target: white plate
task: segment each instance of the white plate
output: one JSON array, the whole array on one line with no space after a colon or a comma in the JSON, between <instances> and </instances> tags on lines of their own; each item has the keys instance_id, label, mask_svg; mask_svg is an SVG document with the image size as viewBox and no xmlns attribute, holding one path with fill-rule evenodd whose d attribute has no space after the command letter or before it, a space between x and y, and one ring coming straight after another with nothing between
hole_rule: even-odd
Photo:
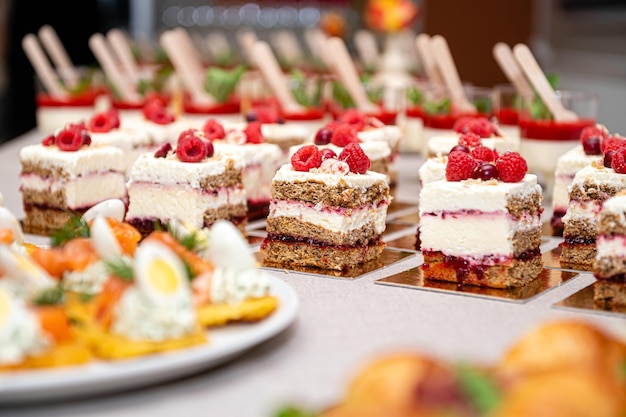
<instances>
[{"instance_id":1,"label":"white plate","mask_svg":"<svg viewBox=\"0 0 626 417\"><path fill-rule=\"evenodd\" d=\"M271 276L270 281L272 293L280 299L279 308L269 317L257 323L249 324L235 324L208 331L209 343L205 345L133 359L113 362L95 361L82 366L36 371L24 371L0 374L0 404L15 403L46 399L65 399L89 394L104 393L161 382L193 373L216 366L243 353L252 347L276 335L289 326L295 318L299 307L299 299L292 288L278 278Z\"/></svg>"}]
</instances>

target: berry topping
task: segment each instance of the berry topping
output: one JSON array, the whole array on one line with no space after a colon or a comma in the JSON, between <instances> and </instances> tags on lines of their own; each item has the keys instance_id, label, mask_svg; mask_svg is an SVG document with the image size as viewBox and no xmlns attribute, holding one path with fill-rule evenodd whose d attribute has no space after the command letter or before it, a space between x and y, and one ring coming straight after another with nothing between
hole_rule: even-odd
<instances>
[{"instance_id":1,"label":"berry topping","mask_svg":"<svg viewBox=\"0 0 626 417\"><path fill-rule=\"evenodd\" d=\"M64 151L75 151L79 150L83 143L83 137L82 132L76 129L63 129L57 134L55 139L55 143L59 148Z\"/></svg>"},{"instance_id":2,"label":"berry topping","mask_svg":"<svg viewBox=\"0 0 626 417\"><path fill-rule=\"evenodd\" d=\"M200 137L199 133L201 133L197 130L192 128L185 130L180 133L178 138L177 143L188 137Z\"/></svg>"},{"instance_id":3,"label":"berry topping","mask_svg":"<svg viewBox=\"0 0 626 417\"><path fill-rule=\"evenodd\" d=\"M165 125L174 122L175 118L173 114L168 109L164 101L158 98L149 99L142 109L142 112L145 118L157 124Z\"/></svg>"},{"instance_id":4,"label":"berry topping","mask_svg":"<svg viewBox=\"0 0 626 417\"><path fill-rule=\"evenodd\" d=\"M206 148L206 157L210 158L211 157L214 155L214 146L212 142L210 141L204 141Z\"/></svg>"},{"instance_id":5,"label":"berry topping","mask_svg":"<svg viewBox=\"0 0 626 417\"><path fill-rule=\"evenodd\" d=\"M322 161L322 155L318 147L314 145L307 145L300 148L292 155L291 160L292 165L294 170L307 172L313 168L317 168L321 165Z\"/></svg>"},{"instance_id":6,"label":"berry topping","mask_svg":"<svg viewBox=\"0 0 626 417\"><path fill-rule=\"evenodd\" d=\"M482 138L487 138L492 136L496 131L494 125L486 118L483 117L479 118L464 118L460 119L455 123L454 130L459 133L465 134L466 133L473 133L477 135Z\"/></svg>"},{"instance_id":7,"label":"berry topping","mask_svg":"<svg viewBox=\"0 0 626 417\"><path fill-rule=\"evenodd\" d=\"M207 147L204 141L198 137L194 136L188 136L180 140L179 140L176 151L176 154L180 161L185 162L199 162L203 160L207 155Z\"/></svg>"},{"instance_id":8,"label":"berry topping","mask_svg":"<svg viewBox=\"0 0 626 417\"><path fill-rule=\"evenodd\" d=\"M225 136L225 131L223 126L220 122L215 119L209 119L204 123L203 129L206 139L211 141L217 139L223 139Z\"/></svg>"},{"instance_id":9,"label":"berry topping","mask_svg":"<svg viewBox=\"0 0 626 417\"><path fill-rule=\"evenodd\" d=\"M88 127L91 132L103 133L108 132L113 128L113 121L105 112L95 114L89 121Z\"/></svg>"},{"instance_id":10,"label":"berry topping","mask_svg":"<svg viewBox=\"0 0 626 417\"><path fill-rule=\"evenodd\" d=\"M172 149L172 145L168 142L165 142L159 149L155 151L154 156L156 158L163 158L167 156L168 152Z\"/></svg>"},{"instance_id":11,"label":"berry topping","mask_svg":"<svg viewBox=\"0 0 626 417\"><path fill-rule=\"evenodd\" d=\"M476 167L474 172L472 178L476 179L480 179L484 181L491 179L498 179L499 175L498 169L493 163L489 162L482 162Z\"/></svg>"},{"instance_id":12,"label":"berry topping","mask_svg":"<svg viewBox=\"0 0 626 417\"><path fill-rule=\"evenodd\" d=\"M468 179L472 177L477 165L477 161L468 153L460 151L453 151L448 156L448 161L446 167L446 179L449 181L460 181Z\"/></svg>"},{"instance_id":13,"label":"berry topping","mask_svg":"<svg viewBox=\"0 0 626 417\"><path fill-rule=\"evenodd\" d=\"M589 126L584 128L581 132L580 141L584 144L588 139L594 138L601 142L609 136L608 130L605 126L601 125L595 125L593 126Z\"/></svg>"},{"instance_id":14,"label":"berry topping","mask_svg":"<svg viewBox=\"0 0 626 417\"><path fill-rule=\"evenodd\" d=\"M55 137L54 135L50 135L48 136L42 140L41 144L44 146L50 146L54 145L55 141Z\"/></svg>"},{"instance_id":15,"label":"berry topping","mask_svg":"<svg viewBox=\"0 0 626 417\"><path fill-rule=\"evenodd\" d=\"M341 124L334 130L331 139L331 143L337 146L344 147L350 143L358 142L357 132L352 125L348 124Z\"/></svg>"},{"instance_id":16,"label":"berry topping","mask_svg":"<svg viewBox=\"0 0 626 417\"><path fill-rule=\"evenodd\" d=\"M527 163L523 157L517 152L507 151L497 159L496 166L501 181L506 182L517 182L522 180L528 171Z\"/></svg>"},{"instance_id":17,"label":"berry topping","mask_svg":"<svg viewBox=\"0 0 626 417\"><path fill-rule=\"evenodd\" d=\"M449 154L450 153L454 151L459 151L463 152L470 153L470 149L466 146L462 145L456 145L450 150Z\"/></svg>"},{"instance_id":18,"label":"berry topping","mask_svg":"<svg viewBox=\"0 0 626 417\"><path fill-rule=\"evenodd\" d=\"M601 142L601 149L603 154L605 154L611 150L617 150L621 148L626 147L626 138L625 138L618 134L616 134L608 137Z\"/></svg>"},{"instance_id":19,"label":"berry topping","mask_svg":"<svg viewBox=\"0 0 626 417\"><path fill-rule=\"evenodd\" d=\"M461 145L465 146L471 149L478 146L482 145L482 141L480 136L474 133L467 133L463 134L459 137L458 144Z\"/></svg>"},{"instance_id":20,"label":"berry topping","mask_svg":"<svg viewBox=\"0 0 626 417\"><path fill-rule=\"evenodd\" d=\"M621 148L614 151L612 158L611 166L616 173L622 174L626 174L626 148Z\"/></svg>"},{"instance_id":21,"label":"berry topping","mask_svg":"<svg viewBox=\"0 0 626 417\"><path fill-rule=\"evenodd\" d=\"M246 138L246 143L263 143L264 140L261 129L262 127L262 123L257 121L258 122L252 122L248 123L244 131Z\"/></svg>"},{"instance_id":22,"label":"berry topping","mask_svg":"<svg viewBox=\"0 0 626 417\"><path fill-rule=\"evenodd\" d=\"M335 152L331 149L330 148L326 148L321 150L322 158L324 160L326 159L337 158L337 156Z\"/></svg>"},{"instance_id":23,"label":"berry topping","mask_svg":"<svg viewBox=\"0 0 626 417\"><path fill-rule=\"evenodd\" d=\"M314 143L317 145L325 145L330 143L333 134L333 130L328 127L324 127L319 130L318 131L315 136Z\"/></svg>"},{"instance_id":24,"label":"berry topping","mask_svg":"<svg viewBox=\"0 0 626 417\"><path fill-rule=\"evenodd\" d=\"M582 141L582 145L585 155L602 155L601 148L601 138L593 136Z\"/></svg>"},{"instance_id":25,"label":"berry topping","mask_svg":"<svg viewBox=\"0 0 626 417\"><path fill-rule=\"evenodd\" d=\"M608 168L612 168L612 160L616 150L609 150L604 154L603 161L603 165Z\"/></svg>"},{"instance_id":26,"label":"berry topping","mask_svg":"<svg viewBox=\"0 0 626 417\"><path fill-rule=\"evenodd\" d=\"M366 123L366 116L358 110L354 109L348 109L340 116L338 120L340 123L344 123L349 125L357 131L361 130L365 127Z\"/></svg>"},{"instance_id":27,"label":"berry topping","mask_svg":"<svg viewBox=\"0 0 626 417\"><path fill-rule=\"evenodd\" d=\"M356 173L361 174L365 174L370 167L371 163L370 159L365 153L358 143L353 142L347 144L342 151L339 156L339 160L345 161L350 167L350 171Z\"/></svg>"},{"instance_id":28,"label":"berry topping","mask_svg":"<svg viewBox=\"0 0 626 417\"><path fill-rule=\"evenodd\" d=\"M490 162L495 161L496 158L493 150L483 145L480 145L471 150L471 155L476 159L480 161L485 161Z\"/></svg>"},{"instance_id":29,"label":"berry topping","mask_svg":"<svg viewBox=\"0 0 626 417\"><path fill-rule=\"evenodd\" d=\"M252 109L246 113L246 121L249 122L274 123L280 123L280 115L278 109L274 107L270 106L256 106Z\"/></svg>"}]
</instances>

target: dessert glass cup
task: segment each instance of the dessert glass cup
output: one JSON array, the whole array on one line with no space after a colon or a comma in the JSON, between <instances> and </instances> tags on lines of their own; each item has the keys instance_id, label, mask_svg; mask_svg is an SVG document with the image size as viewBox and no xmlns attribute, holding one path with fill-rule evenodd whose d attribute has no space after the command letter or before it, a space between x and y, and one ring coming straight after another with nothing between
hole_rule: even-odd
<instances>
[{"instance_id":1,"label":"dessert glass cup","mask_svg":"<svg viewBox=\"0 0 626 417\"><path fill-rule=\"evenodd\" d=\"M405 97L406 103L404 107L404 111L399 115L400 123L404 131L404 139L401 145L401 152L411 152L420 153L424 148L423 137L424 123L424 105L432 93L432 87L427 81L421 80L415 80L415 82L408 86L405 92Z\"/></svg>"},{"instance_id":2,"label":"dessert glass cup","mask_svg":"<svg viewBox=\"0 0 626 417\"><path fill-rule=\"evenodd\" d=\"M421 151L424 156L428 156L428 142L430 138L438 136L449 136L454 134L453 128L455 124L459 119L467 117L482 117L491 118L494 110L494 90L490 88L469 86L465 86L464 90L469 102L475 106L476 111L467 111L456 108L452 102L449 91L445 89L432 88L423 105L423 123L424 127L423 132L422 147Z\"/></svg>"},{"instance_id":3,"label":"dessert glass cup","mask_svg":"<svg viewBox=\"0 0 626 417\"><path fill-rule=\"evenodd\" d=\"M314 137L318 130L332 119L324 107L324 97L327 91L327 79L325 75L309 73L309 74L288 77L288 84L289 88L297 102L305 108L301 111L290 112L286 111L282 111L281 115L286 123L297 125L306 129L308 133L309 137Z\"/></svg>"},{"instance_id":4,"label":"dessert glass cup","mask_svg":"<svg viewBox=\"0 0 626 417\"><path fill-rule=\"evenodd\" d=\"M494 86L494 115L497 121L499 129L503 135L510 137L520 137L519 118L520 99L516 90L512 84L498 84Z\"/></svg>"},{"instance_id":5,"label":"dessert glass cup","mask_svg":"<svg viewBox=\"0 0 626 417\"><path fill-rule=\"evenodd\" d=\"M59 73L60 81L64 88L70 93L66 99L59 99L49 94L45 89L40 79L35 75L36 113L36 121L38 130L45 134L51 134L69 123L87 122L92 115L107 107L106 92L102 74L98 69L82 67L78 70L79 79L70 79L69 74Z\"/></svg>"},{"instance_id":6,"label":"dessert glass cup","mask_svg":"<svg viewBox=\"0 0 626 417\"><path fill-rule=\"evenodd\" d=\"M596 125L598 98L596 94L579 91L567 90L557 90L556 93L559 100L565 108L574 112L578 116L578 120L568 121L555 121L545 106L537 96L525 96L520 99L521 106L519 115L520 135L520 152L527 161L529 172L537 174L544 187L544 196L551 196L554 182L554 174L558 158L563 154L580 143L580 134L585 127Z\"/></svg>"}]
</instances>

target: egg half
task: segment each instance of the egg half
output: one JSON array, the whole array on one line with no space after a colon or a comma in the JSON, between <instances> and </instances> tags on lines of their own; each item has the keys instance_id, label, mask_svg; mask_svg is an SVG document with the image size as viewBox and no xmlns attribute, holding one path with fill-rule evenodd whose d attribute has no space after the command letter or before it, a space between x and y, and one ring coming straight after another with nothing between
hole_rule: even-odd
<instances>
[{"instance_id":1,"label":"egg half","mask_svg":"<svg viewBox=\"0 0 626 417\"><path fill-rule=\"evenodd\" d=\"M122 256L122 249L116 238L114 233L107 220L103 217L98 215L93 220L90 227L91 240L94 247L101 259L108 260L115 260Z\"/></svg>"},{"instance_id":2,"label":"egg half","mask_svg":"<svg viewBox=\"0 0 626 417\"><path fill-rule=\"evenodd\" d=\"M89 209L83 214L82 219L89 222L100 216L107 218L111 218L115 219L119 221L123 221L125 213L125 205L121 200L117 199L111 199L100 202Z\"/></svg>"},{"instance_id":3,"label":"egg half","mask_svg":"<svg viewBox=\"0 0 626 417\"><path fill-rule=\"evenodd\" d=\"M13 287L16 291L16 295L21 297L26 296L30 296L41 290L50 288L56 285L56 281L41 267L28 256L14 251L9 246L0 246L0 269L3 274L0 278L0 280L6 280L11 281Z\"/></svg>"},{"instance_id":4,"label":"egg half","mask_svg":"<svg viewBox=\"0 0 626 417\"><path fill-rule=\"evenodd\" d=\"M239 229L230 222L225 220L219 220L213 224L210 230L210 239L209 246L210 258L217 268L226 268L245 269L256 268L256 261L250 250L246 241Z\"/></svg>"},{"instance_id":5,"label":"egg half","mask_svg":"<svg viewBox=\"0 0 626 417\"><path fill-rule=\"evenodd\" d=\"M20 244L24 244L24 238L22 229L18 221L14 215L5 207L0 206L0 229L8 229L12 231L13 235L14 242Z\"/></svg>"},{"instance_id":6,"label":"egg half","mask_svg":"<svg viewBox=\"0 0 626 417\"><path fill-rule=\"evenodd\" d=\"M170 249L161 243L148 241L141 244L137 249L135 253L134 272L136 283L141 291L156 303L162 303L166 304L178 302L190 298L190 289L186 269L181 259Z\"/></svg>"}]
</instances>

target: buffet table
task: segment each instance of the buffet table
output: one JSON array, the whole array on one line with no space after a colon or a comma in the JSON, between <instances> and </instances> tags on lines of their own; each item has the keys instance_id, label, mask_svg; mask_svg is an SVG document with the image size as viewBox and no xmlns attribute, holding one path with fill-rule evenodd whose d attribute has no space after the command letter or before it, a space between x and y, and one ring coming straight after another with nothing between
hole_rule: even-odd
<instances>
[{"instance_id":1,"label":"buffet table","mask_svg":"<svg viewBox=\"0 0 626 417\"><path fill-rule=\"evenodd\" d=\"M381 354L409 349L453 361L470 361L488 364L495 362L509 346L528 330L550 319L571 317L596 323L613 333L626 336L625 316L556 308L552 305L595 282L591 273L581 273L568 281L525 302L467 296L457 293L438 292L378 284L378 280L418 266L422 262L419 253L412 252L399 261L354 279L345 279L273 270L268 272L293 288L299 301L299 309L295 319L284 331L223 364L207 369L199 365L197 372L178 379L127 391L51 402L34 400L26 404L0 405L0 416L113 416L120 417L195 416L199 415L272 417L278 409L287 404L295 404L314 410L330 404L342 395L350 378L361 366ZM0 172L5 205L20 219L22 211L18 185L19 164L18 155L21 146L41 141L41 134L32 131L0 147ZM415 213L419 189L417 171L421 160L417 155L404 154L398 162L399 175L395 201L402 204L408 214ZM416 224L393 224L384 240L391 242L401 237L414 238ZM546 251L558 246L558 238L545 237L542 249ZM0 394L3 381L12 376L0 373Z\"/></svg>"}]
</instances>

